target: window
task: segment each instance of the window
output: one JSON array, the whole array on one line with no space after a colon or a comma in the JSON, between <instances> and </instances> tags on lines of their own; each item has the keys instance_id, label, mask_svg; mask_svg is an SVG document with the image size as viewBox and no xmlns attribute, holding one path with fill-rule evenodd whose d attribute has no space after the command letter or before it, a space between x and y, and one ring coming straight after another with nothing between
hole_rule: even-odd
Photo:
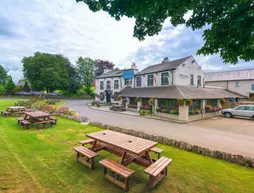
<instances>
[{"instance_id":1,"label":"window","mask_svg":"<svg viewBox=\"0 0 254 193\"><path fill-rule=\"evenodd\" d=\"M248 111L254 111L254 106L245 106L245 110Z\"/></svg>"},{"instance_id":2,"label":"window","mask_svg":"<svg viewBox=\"0 0 254 193\"><path fill-rule=\"evenodd\" d=\"M167 71L166 73L162 73L161 76L161 85L168 85L169 83L169 79L168 81L169 77L169 73Z\"/></svg>"},{"instance_id":3,"label":"window","mask_svg":"<svg viewBox=\"0 0 254 193\"><path fill-rule=\"evenodd\" d=\"M254 84L252 84L252 90L254 90Z\"/></svg>"},{"instance_id":4,"label":"window","mask_svg":"<svg viewBox=\"0 0 254 193\"><path fill-rule=\"evenodd\" d=\"M194 85L194 75L192 74L190 74L190 85Z\"/></svg>"},{"instance_id":5,"label":"window","mask_svg":"<svg viewBox=\"0 0 254 193\"><path fill-rule=\"evenodd\" d=\"M239 106L234 109L236 110L245 110L245 106Z\"/></svg>"},{"instance_id":6,"label":"window","mask_svg":"<svg viewBox=\"0 0 254 193\"><path fill-rule=\"evenodd\" d=\"M119 80L114 80L114 89L118 89L119 87Z\"/></svg>"},{"instance_id":7,"label":"window","mask_svg":"<svg viewBox=\"0 0 254 193\"><path fill-rule=\"evenodd\" d=\"M198 76L197 85L200 86L201 86L201 76Z\"/></svg>"},{"instance_id":8,"label":"window","mask_svg":"<svg viewBox=\"0 0 254 193\"><path fill-rule=\"evenodd\" d=\"M236 85L234 86L239 87L240 87L240 82L238 81L236 81Z\"/></svg>"},{"instance_id":9,"label":"window","mask_svg":"<svg viewBox=\"0 0 254 193\"><path fill-rule=\"evenodd\" d=\"M218 106L217 101L217 99L208 99L207 101L207 105L209 105L213 107L214 107Z\"/></svg>"},{"instance_id":10,"label":"window","mask_svg":"<svg viewBox=\"0 0 254 193\"><path fill-rule=\"evenodd\" d=\"M107 90L110 90L111 88L110 81L107 81L106 85L107 83Z\"/></svg>"},{"instance_id":11,"label":"window","mask_svg":"<svg viewBox=\"0 0 254 193\"><path fill-rule=\"evenodd\" d=\"M131 85L132 83L132 79L124 79L124 84L127 85Z\"/></svg>"},{"instance_id":12,"label":"window","mask_svg":"<svg viewBox=\"0 0 254 193\"><path fill-rule=\"evenodd\" d=\"M141 77L137 77L136 80L136 85L137 87L141 87L142 82L141 81Z\"/></svg>"},{"instance_id":13,"label":"window","mask_svg":"<svg viewBox=\"0 0 254 193\"><path fill-rule=\"evenodd\" d=\"M148 86L153 86L153 75L148 75Z\"/></svg>"},{"instance_id":14,"label":"window","mask_svg":"<svg viewBox=\"0 0 254 193\"><path fill-rule=\"evenodd\" d=\"M102 81L100 81L100 90L104 90L104 82Z\"/></svg>"}]
</instances>

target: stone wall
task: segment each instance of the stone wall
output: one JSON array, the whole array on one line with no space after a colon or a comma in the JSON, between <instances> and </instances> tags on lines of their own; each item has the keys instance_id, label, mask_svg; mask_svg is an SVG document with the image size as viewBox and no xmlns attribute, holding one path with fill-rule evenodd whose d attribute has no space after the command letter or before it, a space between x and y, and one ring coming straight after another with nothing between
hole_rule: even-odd
<instances>
[{"instance_id":1,"label":"stone wall","mask_svg":"<svg viewBox=\"0 0 254 193\"><path fill-rule=\"evenodd\" d=\"M160 136L151 135L146 133L133 130L107 125L103 125L102 123L96 122L91 122L88 124L95 126L105 129L107 129L127 134L142 138L147 139L175 147L188 151L218 159L220 159L233 163L247 167L249 167L254 168L254 159L240 155L237 155L220 151L207 148L195 145L192 145L188 143L181 141L179 141Z\"/></svg>"}]
</instances>

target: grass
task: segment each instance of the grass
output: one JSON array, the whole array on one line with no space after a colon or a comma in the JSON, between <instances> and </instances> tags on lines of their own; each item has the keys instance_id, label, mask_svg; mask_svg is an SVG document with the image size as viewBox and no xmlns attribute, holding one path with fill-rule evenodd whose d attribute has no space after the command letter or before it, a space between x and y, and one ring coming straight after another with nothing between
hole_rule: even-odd
<instances>
[{"instance_id":1,"label":"grass","mask_svg":"<svg viewBox=\"0 0 254 193\"><path fill-rule=\"evenodd\" d=\"M87 125L83 125L69 120L59 118L58 124L52 128L37 130L33 127L27 130L17 125L17 120L13 117L0 117L0 192L75 192L102 193L123 192L122 190L102 177L103 170L98 161L107 157L118 161L121 159L104 151L99 152L99 156L96 159L95 170L90 170L80 163L76 162L76 156L72 148L73 146L78 144L78 141L84 139L84 134L101 130L99 128ZM160 183L156 187L152 192L162 193L166 192L193 193L197 192L206 193L220 192L227 193L249 193L254 192L254 171L237 165L191 153L168 146L161 144L157 145L165 150L164 155L165 156L173 159L173 163L168 169L168 176ZM144 172L144 168L134 164L128 166L136 172L131 179L130 190L128 191L137 193L149 192L147 184L148 182L148 177ZM0 100L0 109L5 109L6 106L13 105L13 101L6 101Z\"/></svg>"}]
</instances>

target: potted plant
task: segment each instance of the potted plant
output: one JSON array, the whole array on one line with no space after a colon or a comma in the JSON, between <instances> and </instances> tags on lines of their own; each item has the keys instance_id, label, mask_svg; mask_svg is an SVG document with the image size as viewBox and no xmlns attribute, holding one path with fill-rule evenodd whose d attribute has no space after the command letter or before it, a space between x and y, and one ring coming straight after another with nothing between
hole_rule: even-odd
<instances>
[{"instance_id":1,"label":"potted plant","mask_svg":"<svg viewBox=\"0 0 254 193\"><path fill-rule=\"evenodd\" d=\"M184 99L177 99L177 102L178 106L183 106L184 104Z\"/></svg>"},{"instance_id":2,"label":"potted plant","mask_svg":"<svg viewBox=\"0 0 254 193\"><path fill-rule=\"evenodd\" d=\"M188 106L192 106L193 101L190 99L185 99L186 105Z\"/></svg>"},{"instance_id":3,"label":"potted plant","mask_svg":"<svg viewBox=\"0 0 254 193\"><path fill-rule=\"evenodd\" d=\"M141 100L141 98L140 97L136 97L136 102L140 102Z\"/></svg>"}]
</instances>

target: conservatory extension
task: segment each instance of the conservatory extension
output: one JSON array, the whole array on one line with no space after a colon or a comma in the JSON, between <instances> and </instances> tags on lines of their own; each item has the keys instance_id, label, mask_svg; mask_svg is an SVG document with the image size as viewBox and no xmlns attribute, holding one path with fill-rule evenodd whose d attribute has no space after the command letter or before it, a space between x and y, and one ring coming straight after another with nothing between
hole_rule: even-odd
<instances>
[{"instance_id":1,"label":"conservatory extension","mask_svg":"<svg viewBox=\"0 0 254 193\"><path fill-rule=\"evenodd\" d=\"M222 109L221 104L228 98L245 98L244 96L222 89L199 88L186 86L168 86L166 87L153 87L135 88L127 87L121 91L120 96L127 101L126 106L127 110L140 112L140 115L146 115L146 114L163 118L180 121L181 122L186 122L213 116L219 115Z\"/></svg>"}]
</instances>

